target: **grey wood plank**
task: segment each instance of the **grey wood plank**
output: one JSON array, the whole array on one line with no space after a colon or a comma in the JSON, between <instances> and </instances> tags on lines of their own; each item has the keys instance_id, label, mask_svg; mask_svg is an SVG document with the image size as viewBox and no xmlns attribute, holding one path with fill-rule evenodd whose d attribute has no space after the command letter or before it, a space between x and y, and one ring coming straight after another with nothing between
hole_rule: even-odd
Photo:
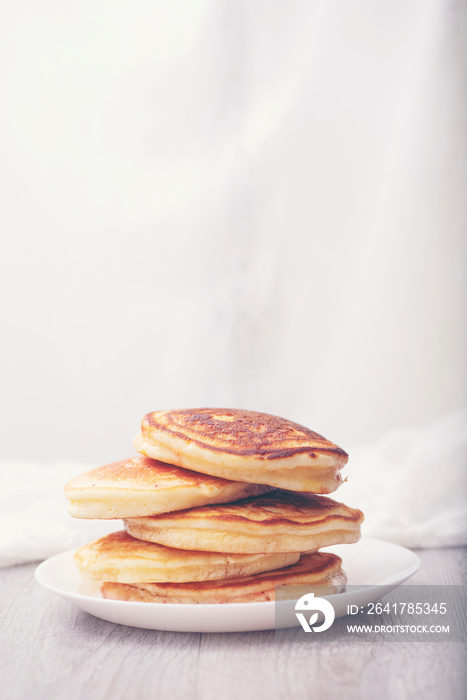
<instances>
[{"instance_id":1,"label":"grey wood plank","mask_svg":"<svg viewBox=\"0 0 467 700\"><path fill-rule=\"evenodd\" d=\"M307 644L295 645L289 642L277 646L273 640L255 636L230 635L228 639L220 639L215 635L203 639L200 658L200 697L207 700L221 697L225 700L241 697L245 700L264 698L304 700L314 697L322 699L344 697L349 700L414 698L453 699L465 698L466 682L465 672L466 652L459 645L434 643L413 644L407 643L352 643L311 641Z\"/></svg>"},{"instance_id":2,"label":"grey wood plank","mask_svg":"<svg viewBox=\"0 0 467 700\"><path fill-rule=\"evenodd\" d=\"M106 697L125 698L168 697L194 699L196 694L197 662L200 634L187 635L131 628L103 621L76 609L67 602L40 588L32 577L34 566L23 566L1 572L2 624L0 634L0 661L1 697L9 700L65 698L71 700L85 697L94 698Z\"/></svg>"},{"instance_id":3,"label":"grey wood plank","mask_svg":"<svg viewBox=\"0 0 467 700\"><path fill-rule=\"evenodd\" d=\"M299 700L318 697L322 700L343 696L348 700L420 698L453 700L467 696L466 663L466 650L461 644L439 643L347 643L340 641L326 641L302 635L291 629L279 643L271 632L229 635L203 635L200 652L200 697L209 700L222 696L223 700L230 700L241 694L243 700L257 700L261 697ZM422 563L420 571L410 580L410 584L461 584L467 582L467 557L465 548L446 550L424 550L419 553Z\"/></svg>"},{"instance_id":4,"label":"grey wood plank","mask_svg":"<svg viewBox=\"0 0 467 700\"><path fill-rule=\"evenodd\" d=\"M435 549L417 550L417 553L420 558L422 563L419 570L405 585L423 584L444 585L456 585L467 584L467 547L456 547L445 549Z\"/></svg>"},{"instance_id":5,"label":"grey wood plank","mask_svg":"<svg viewBox=\"0 0 467 700\"><path fill-rule=\"evenodd\" d=\"M117 700L143 698L202 700L216 699L271 700L345 697L350 700L415 698L453 700L467 696L465 648L461 644L441 643L344 643L337 641L298 641L294 630L278 641L271 631L236 634L184 634L134 629L102 621L76 609L70 604L38 586L33 578L34 564L0 570L0 596L3 622L0 628L0 698L7 700L35 700L111 698ZM467 549L422 550L422 569L410 582L455 584L467 582Z\"/></svg>"}]
</instances>

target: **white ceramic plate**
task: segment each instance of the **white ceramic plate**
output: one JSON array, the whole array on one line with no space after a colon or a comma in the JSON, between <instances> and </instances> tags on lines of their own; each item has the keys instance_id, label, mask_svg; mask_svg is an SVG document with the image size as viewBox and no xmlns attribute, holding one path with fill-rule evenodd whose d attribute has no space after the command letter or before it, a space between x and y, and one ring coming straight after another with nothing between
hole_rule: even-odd
<instances>
[{"instance_id":1,"label":"white ceramic plate","mask_svg":"<svg viewBox=\"0 0 467 700\"><path fill-rule=\"evenodd\" d=\"M37 566L35 575L38 582L90 614L111 622L148 629L188 632L231 632L275 629L275 602L216 604L169 604L117 601L102 598L100 594L100 583L82 580L72 560L74 551L69 551L52 557ZM420 566L420 559L408 549L388 542L368 538L364 538L354 545L337 545L322 551L331 551L342 558L350 589L330 597L337 617L345 616L348 604L366 605L377 600L413 575ZM281 618L281 627L300 626L294 612L294 601L286 601L280 604L288 606L289 614Z\"/></svg>"}]
</instances>

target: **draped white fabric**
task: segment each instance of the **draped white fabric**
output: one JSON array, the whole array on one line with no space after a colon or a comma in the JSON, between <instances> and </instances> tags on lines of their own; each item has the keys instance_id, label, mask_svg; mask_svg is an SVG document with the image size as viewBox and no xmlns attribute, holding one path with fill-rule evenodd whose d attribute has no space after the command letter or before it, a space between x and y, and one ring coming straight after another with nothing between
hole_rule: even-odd
<instances>
[{"instance_id":1,"label":"draped white fabric","mask_svg":"<svg viewBox=\"0 0 467 700\"><path fill-rule=\"evenodd\" d=\"M1 372L2 390L0 451L4 459L84 461L91 466L129 456L140 418L149 410L208 405L261 409L301 422L350 450L350 445L378 444L390 430L420 430L465 404L467 339L465 331L465 172L466 158L465 3L452 0L138 0L20 1L0 5L0 177L3 197L0 225L5 241L0 259L3 331ZM380 482L391 490L396 482L391 470L383 471Z\"/></svg>"}]
</instances>

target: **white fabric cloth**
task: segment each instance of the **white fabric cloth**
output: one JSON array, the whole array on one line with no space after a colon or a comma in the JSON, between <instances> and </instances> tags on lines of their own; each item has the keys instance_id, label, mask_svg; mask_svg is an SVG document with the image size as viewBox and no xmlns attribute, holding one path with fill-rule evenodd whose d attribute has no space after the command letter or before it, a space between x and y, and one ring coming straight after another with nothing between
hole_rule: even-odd
<instances>
[{"instance_id":1,"label":"white fabric cloth","mask_svg":"<svg viewBox=\"0 0 467 700\"><path fill-rule=\"evenodd\" d=\"M151 410L201 406L231 406L266 411L307 425L342 446L377 440L395 425L420 427L460 407L465 399L467 342L465 330L466 185L465 4L454 0L186 0L23 0L0 3L0 192L0 230L6 239L0 257L0 312L5 340L0 347L0 457L47 462L61 457L102 462L127 456L142 415Z\"/></svg>"},{"instance_id":2,"label":"white fabric cloth","mask_svg":"<svg viewBox=\"0 0 467 700\"><path fill-rule=\"evenodd\" d=\"M75 548L108 533L122 528L122 521L78 520L68 515L63 490L65 483L75 475L92 467L84 464L58 461L50 464L15 462L1 462L0 469L2 488L0 496L0 568L31 561L41 560L60 552Z\"/></svg>"},{"instance_id":3,"label":"white fabric cloth","mask_svg":"<svg viewBox=\"0 0 467 700\"><path fill-rule=\"evenodd\" d=\"M410 547L424 548L467 545L467 411L458 411L422 429L398 429L390 432L377 442L351 450L349 462L345 470L348 479L335 494L337 500L361 508L365 515L363 530L365 535L388 540Z\"/></svg>"},{"instance_id":4,"label":"white fabric cloth","mask_svg":"<svg viewBox=\"0 0 467 700\"><path fill-rule=\"evenodd\" d=\"M467 442L466 435L467 415L460 412L422 430L394 430L377 443L354 449L345 471L348 479L332 497L351 506L361 508L365 515L363 534L393 541L411 547L453 546L467 544L467 475L466 470ZM66 502L63 495L63 487L67 480L85 469L85 465L62 462L47 465L8 462L1 465L3 489L0 500L0 567L42 559L64 550L73 548L122 527L121 521L88 521L71 518L66 512Z\"/></svg>"}]
</instances>

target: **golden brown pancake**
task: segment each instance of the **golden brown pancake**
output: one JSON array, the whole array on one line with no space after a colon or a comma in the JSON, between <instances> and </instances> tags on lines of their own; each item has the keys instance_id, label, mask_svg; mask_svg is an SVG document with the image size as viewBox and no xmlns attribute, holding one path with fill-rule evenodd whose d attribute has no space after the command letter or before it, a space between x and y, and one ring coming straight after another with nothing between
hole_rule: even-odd
<instances>
[{"instance_id":1,"label":"golden brown pancake","mask_svg":"<svg viewBox=\"0 0 467 700\"><path fill-rule=\"evenodd\" d=\"M309 429L285 419L257 412L235 409L202 409L159 411L147 414L143 419L140 434L135 438L134 445L137 451L150 457L206 474L234 480L265 484L290 490L314 493L330 493L336 490L342 481L339 471L347 462L348 456L342 449Z\"/></svg>"},{"instance_id":2,"label":"golden brown pancake","mask_svg":"<svg viewBox=\"0 0 467 700\"><path fill-rule=\"evenodd\" d=\"M123 530L101 538L78 549L74 556L74 560L83 578L122 583L165 582L191 582L251 575L288 566L298 561L300 554L273 554L261 555L223 554L175 549L134 539Z\"/></svg>"},{"instance_id":3,"label":"golden brown pancake","mask_svg":"<svg viewBox=\"0 0 467 700\"><path fill-rule=\"evenodd\" d=\"M145 457L140 455L131 458L99 467L78 475L69 481L65 487L65 496L70 502L68 509L70 515L80 518L114 519L158 514L213 503L224 503L234 501L245 497L270 491L271 487L232 481L201 474Z\"/></svg>"},{"instance_id":4,"label":"golden brown pancake","mask_svg":"<svg viewBox=\"0 0 467 700\"><path fill-rule=\"evenodd\" d=\"M363 517L361 511L350 508L327 497L283 491L276 491L265 495L244 499L235 503L223 505L209 505L198 508L152 517L125 519L124 523L127 530L133 537L186 550L192 549L217 552L258 553L273 552L307 552L335 544L357 542L360 537L360 527Z\"/></svg>"},{"instance_id":5,"label":"golden brown pancake","mask_svg":"<svg viewBox=\"0 0 467 700\"><path fill-rule=\"evenodd\" d=\"M105 582L100 589L104 598L129 601L167 603L228 603L270 601L274 601L277 588L277 599L291 599L302 596L304 592L300 587L306 586L308 592L314 592L317 596L341 592L346 584L346 577L341 568L341 559L336 555L321 552L301 556L298 563L282 569L252 576L196 583L148 583L132 585ZM288 586L281 591L282 586Z\"/></svg>"}]
</instances>

